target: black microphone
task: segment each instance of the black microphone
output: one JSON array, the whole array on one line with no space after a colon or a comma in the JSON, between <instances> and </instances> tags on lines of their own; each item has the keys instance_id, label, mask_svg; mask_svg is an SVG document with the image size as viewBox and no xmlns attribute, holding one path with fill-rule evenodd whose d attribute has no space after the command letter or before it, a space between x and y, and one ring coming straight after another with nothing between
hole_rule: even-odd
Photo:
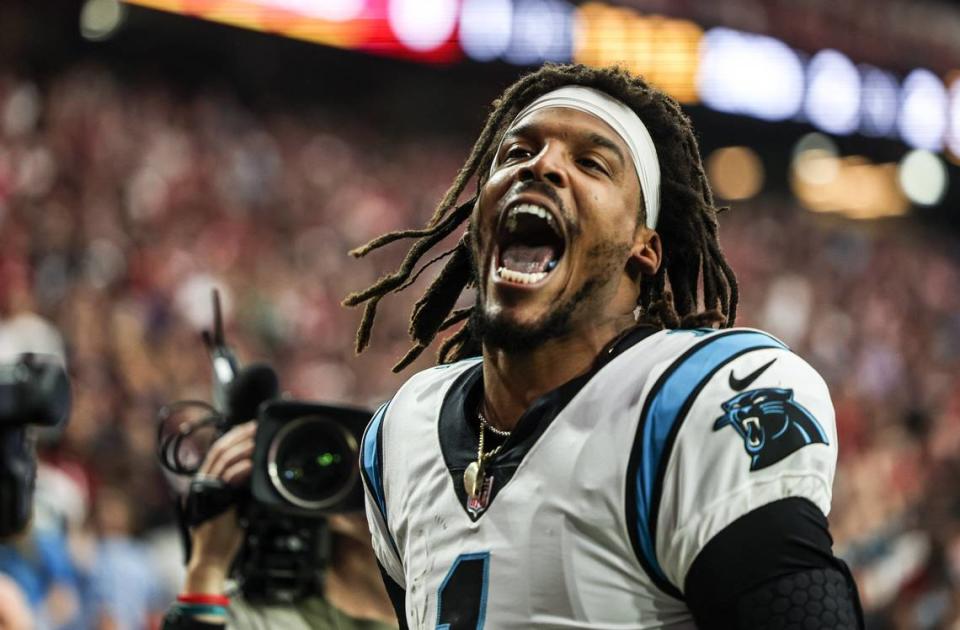
<instances>
[{"instance_id":1,"label":"black microphone","mask_svg":"<svg viewBox=\"0 0 960 630\"><path fill-rule=\"evenodd\" d=\"M227 386L226 405L223 411L227 426L231 426L256 418L259 406L264 402L279 397L279 384L277 374L269 365L262 363L253 363L242 368Z\"/></svg>"}]
</instances>

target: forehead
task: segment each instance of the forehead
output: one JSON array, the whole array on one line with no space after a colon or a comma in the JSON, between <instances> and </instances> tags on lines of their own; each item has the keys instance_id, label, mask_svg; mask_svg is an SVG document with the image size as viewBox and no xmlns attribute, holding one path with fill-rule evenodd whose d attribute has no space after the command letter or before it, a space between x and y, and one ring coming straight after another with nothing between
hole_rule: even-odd
<instances>
[{"instance_id":1,"label":"forehead","mask_svg":"<svg viewBox=\"0 0 960 630\"><path fill-rule=\"evenodd\" d=\"M628 194L637 194L642 197L640 180L627 145L623 138L606 122L590 113L567 107L548 107L534 112L514 122L503 140L517 136L557 137L566 142L581 142L601 147L605 144L613 144L618 148L619 160L627 178L624 182L628 189Z\"/></svg>"},{"instance_id":2,"label":"forehead","mask_svg":"<svg viewBox=\"0 0 960 630\"><path fill-rule=\"evenodd\" d=\"M625 156L629 156L629 149L621 136L606 122L590 113L567 107L550 107L537 110L514 122L508 132L507 137L521 133L526 134L530 133L547 134L564 138L588 137L592 135L598 135L615 143Z\"/></svg>"}]
</instances>

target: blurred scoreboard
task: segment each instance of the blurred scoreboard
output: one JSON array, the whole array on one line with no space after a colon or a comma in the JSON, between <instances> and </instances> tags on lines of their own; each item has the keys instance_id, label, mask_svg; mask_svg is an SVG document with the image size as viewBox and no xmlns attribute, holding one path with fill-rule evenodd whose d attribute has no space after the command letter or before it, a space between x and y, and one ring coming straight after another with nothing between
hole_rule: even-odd
<instances>
[{"instance_id":1,"label":"blurred scoreboard","mask_svg":"<svg viewBox=\"0 0 960 630\"><path fill-rule=\"evenodd\" d=\"M407 0L403 2L379 0L124 0L129 4L178 13L249 29L276 34L329 46L434 62L453 62L462 56L455 39L457 11L455 2L438 2L434 0ZM450 5L445 12L442 5Z\"/></svg>"},{"instance_id":2,"label":"blurred scoreboard","mask_svg":"<svg viewBox=\"0 0 960 630\"><path fill-rule=\"evenodd\" d=\"M901 77L884 69L856 63L838 50L798 51L777 38L719 27L706 30L692 21L638 13L632 9L595 1L576 5L566 0L123 0L129 4L186 15L331 46L431 63L450 64L465 60L535 66L545 62L576 62L597 66L620 63L687 104L701 104L713 110L771 121L804 121L831 135L861 134L865 136L898 139L914 149L960 154L960 72L942 77L920 67Z\"/></svg>"},{"instance_id":3,"label":"blurred scoreboard","mask_svg":"<svg viewBox=\"0 0 960 630\"><path fill-rule=\"evenodd\" d=\"M658 17L644 17L630 10L590 2L579 7L563 0L124 0L129 4L186 15L336 47L439 63L452 63L466 58L482 62L500 60L519 65L535 65L548 61L563 62L578 61L600 65L616 61L630 66L633 70L659 78L685 101L695 100L695 70L702 29L692 22Z\"/></svg>"}]
</instances>

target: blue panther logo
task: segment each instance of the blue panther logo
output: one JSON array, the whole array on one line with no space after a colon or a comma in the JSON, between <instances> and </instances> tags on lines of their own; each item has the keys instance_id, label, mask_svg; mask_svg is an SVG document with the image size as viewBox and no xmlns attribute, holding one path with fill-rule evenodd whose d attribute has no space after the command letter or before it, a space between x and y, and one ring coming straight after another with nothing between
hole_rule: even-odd
<instances>
[{"instance_id":1,"label":"blue panther logo","mask_svg":"<svg viewBox=\"0 0 960 630\"><path fill-rule=\"evenodd\" d=\"M815 443L830 444L821 426L808 410L793 399L793 389L773 388L761 388L740 393L721 404L725 414L715 420L713 431L719 430L729 424L739 433L743 440L747 454L751 456L750 470L755 471L776 463L804 446Z\"/></svg>"}]
</instances>

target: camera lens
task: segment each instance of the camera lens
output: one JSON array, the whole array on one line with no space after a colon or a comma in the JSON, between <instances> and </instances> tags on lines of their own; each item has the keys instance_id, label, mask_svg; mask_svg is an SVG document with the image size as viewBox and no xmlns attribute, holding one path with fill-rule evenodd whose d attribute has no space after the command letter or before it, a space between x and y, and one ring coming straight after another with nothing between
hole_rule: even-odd
<instances>
[{"instance_id":1,"label":"camera lens","mask_svg":"<svg viewBox=\"0 0 960 630\"><path fill-rule=\"evenodd\" d=\"M306 416L287 423L275 435L269 447L267 460L269 479L280 495L295 506L308 509L321 509L339 502L351 489L357 477L357 443L353 436L341 425L328 419L317 416Z\"/></svg>"}]
</instances>

